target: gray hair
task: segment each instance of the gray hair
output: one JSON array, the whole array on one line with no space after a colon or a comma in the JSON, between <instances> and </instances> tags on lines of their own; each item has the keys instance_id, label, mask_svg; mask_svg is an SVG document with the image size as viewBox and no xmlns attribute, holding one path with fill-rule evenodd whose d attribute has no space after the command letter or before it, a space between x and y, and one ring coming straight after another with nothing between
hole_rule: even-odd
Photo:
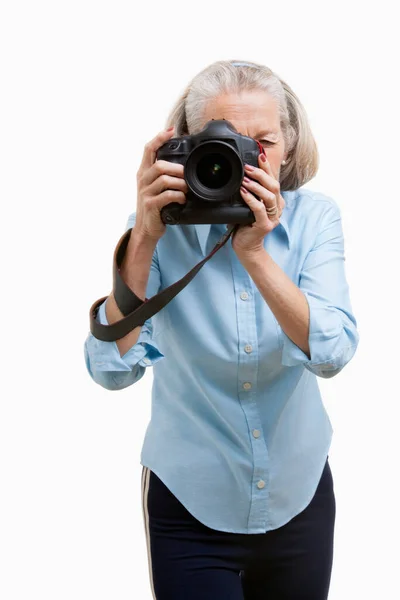
<instances>
[{"instance_id":1,"label":"gray hair","mask_svg":"<svg viewBox=\"0 0 400 600\"><path fill-rule=\"evenodd\" d=\"M213 63L198 73L189 83L173 107L167 119L166 127L175 126L175 137L198 133L204 124L203 116L207 103L212 99L224 94L235 93L245 90L260 90L268 92L277 102L279 108L280 124L287 154L286 165L282 165L280 172L280 185L281 191L295 190L304 185L317 174L319 163L319 156L317 146L313 136L305 109L296 95L287 83L269 68L261 64L238 61L225 61L221 60Z\"/></svg>"}]
</instances>

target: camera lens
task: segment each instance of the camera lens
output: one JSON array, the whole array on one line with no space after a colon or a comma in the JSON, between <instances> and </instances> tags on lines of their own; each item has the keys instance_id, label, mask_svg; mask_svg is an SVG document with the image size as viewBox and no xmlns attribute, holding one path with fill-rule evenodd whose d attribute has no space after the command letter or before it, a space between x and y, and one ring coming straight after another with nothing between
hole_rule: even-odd
<instances>
[{"instance_id":1,"label":"camera lens","mask_svg":"<svg viewBox=\"0 0 400 600\"><path fill-rule=\"evenodd\" d=\"M211 189L217 189L227 185L232 176L232 165L224 155L216 153L211 153L202 157L197 164L196 173L199 182L204 186Z\"/></svg>"},{"instance_id":2,"label":"camera lens","mask_svg":"<svg viewBox=\"0 0 400 600\"><path fill-rule=\"evenodd\" d=\"M221 140L211 140L201 143L192 150L188 156L185 165L184 176L190 190L199 198L208 201L222 201L228 198L237 192L240 187L244 171L242 161L238 152L231 144Z\"/></svg>"}]
</instances>

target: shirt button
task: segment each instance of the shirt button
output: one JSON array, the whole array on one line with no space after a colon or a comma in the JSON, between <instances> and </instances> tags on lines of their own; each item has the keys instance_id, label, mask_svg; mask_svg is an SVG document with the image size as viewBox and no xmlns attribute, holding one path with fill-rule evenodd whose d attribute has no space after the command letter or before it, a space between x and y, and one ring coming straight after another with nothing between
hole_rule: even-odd
<instances>
[{"instance_id":1,"label":"shirt button","mask_svg":"<svg viewBox=\"0 0 400 600\"><path fill-rule=\"evenodd\" d=\"M244 348L245 352L247 353L251 353L252 351L252 346L250 345L246 345Z\"/></svg>"},{"instance_id":2,"label":"shirt button","mask_svg":"<svg viewBox=\"0 0 400 600\"><path fill-rule=\"evenodd\" d=\"M253 436L256 438L260 437L260 430L256 429L254 429L253 432Z\"/></svg>"},{"instance_id":3,"label":"shirt button","mask_svg":"<svg viewBox=\"0 0 400 600\"><path fill-rule=\"evenodd\" d=\"M248 298L249 297L247 292L243 292L240 294L240 298L243 300L247 300Z\"/></svg>"},{"instance_id":4,"label":"shirt button","mask_svg":"<svg viewBox=\"0 0 400 600\"><path fill-rule=\"evenodd\" d=\"M264 488L265 486L265 482L262 480L261 480L257 483L257 487L260 489Z\"/></svg>"},{"instance_id":5,"label":"shirt button","mask_svg":"<svg viewBox=\"0 0 400 600\"><path fill-rule=\"evenodd\" d=\"M246 382L243 384L243 388L246 390L247 390L251 389L252 385L250 382Z\"/></svg>"}]
</instances>

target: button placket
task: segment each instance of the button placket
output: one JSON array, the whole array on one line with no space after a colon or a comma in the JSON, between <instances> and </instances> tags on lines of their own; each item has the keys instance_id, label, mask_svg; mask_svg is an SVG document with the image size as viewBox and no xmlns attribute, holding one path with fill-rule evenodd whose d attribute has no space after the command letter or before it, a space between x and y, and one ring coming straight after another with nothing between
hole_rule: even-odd
<instances>
[{"instance_id":1,"label":"button placket","mask_svg":"<svg viewBox=\"0 0 400 600\"><path fill-rule=\"evenodd\" d=\"M234 258L233 263L233 272L234 290L236 294L237 319L239 352L238 374L239 390L239 398L247 424L250 435L249 442L251 446L252 458L253 476L249 482L256 489L256 494L252 495L248 520L248 526L264 528L268 522L268 486L265 482L268 481L268 474L267 467L269 460L269 455L262 433L262 425L256 398L257 394L258 364L258 344L255 300L254 296L257 292L252 286L251 279L240 263ZM264 484L264 489L255 487L261 480Z\"/></svg>"}]
</instances>

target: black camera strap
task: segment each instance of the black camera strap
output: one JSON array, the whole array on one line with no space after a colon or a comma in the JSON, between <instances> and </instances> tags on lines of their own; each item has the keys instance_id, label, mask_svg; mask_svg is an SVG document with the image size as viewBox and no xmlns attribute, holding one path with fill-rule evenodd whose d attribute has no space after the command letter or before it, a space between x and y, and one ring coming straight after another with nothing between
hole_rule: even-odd
<instances>
[{"instance_id":1,"label":"black camera strap","mask_svg":"<svg viewBox=\"0 0 400 600\"><path fill-rule=\"evenodd\" d=\"M143 301L137 297L121 277L120 268L126 252L132 229L128 229L119 240L114 253L113 270L113 292L116 303L122 313L124 318L110 325L105 325L98 322L96 318L100 305L106 300L108 296L103 297L93 303L90 309L90 330L94 337L103 341L115 341L122 338L135 328L143 325L145 321L161 310L167 304L190 282L202 267L219 249L223 247L241 224L232 224L211 252L189 272L179 280L151 298Z\"/></svg>"}]
</instances>

